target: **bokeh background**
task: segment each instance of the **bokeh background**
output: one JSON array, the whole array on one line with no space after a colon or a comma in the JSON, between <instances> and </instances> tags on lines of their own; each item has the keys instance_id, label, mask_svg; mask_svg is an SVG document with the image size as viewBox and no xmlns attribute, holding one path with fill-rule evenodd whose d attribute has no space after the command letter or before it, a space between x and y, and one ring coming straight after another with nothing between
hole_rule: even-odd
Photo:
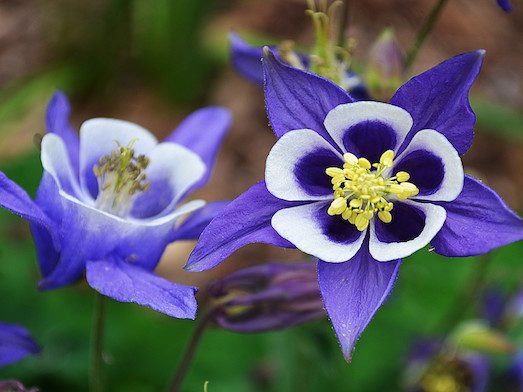
<instances>
[{"instance_id":1,"label":"bokeh background","mask_svg":"<svg viewBox=\"0 0 523 392\"><path fill-rule=\"evenodd\" d=\"M233 111L234 124L219 157L212 181L195 195L212 201L232 199L262 178L266 155L275 140L265 115L262 90L237 76L229 64L227 34L232 29L253 42L266 43L286 38L307 46L313 37L303 0L96 0L85 2L65 0L4 0L0 2L0 169L34 195L42 171L34 135L44 133L44 111L48 100L57 88L66 91L73 103L73 123L77 126L90 117L115 117L137 122L161 137L169 133L192 110L211 103L226 106ZM476 259L450 260L423 250L406 260L394 293L361 338L350 366L345 363L327 319L283 332L245 335L214 329L205 335L183 390L202 391L204 382L209 380L209 391L401 391L406 360L412 342L420 337L444 334L459 317L475 317L483 287L490 287L510 294L523 285L523 247L520 242L494 252L487 262ZM465 159L466 168L499 192L513 209L523 211L523 4L516 1L514 13L504 14L492 0L451 0L413 69L420 72L454 54L481 48L488 50L485 65L471 96L478 117L477 136ZM0 370L0 379L17 378L46 392L87 391L87 364L93 293L84 283L44 294L35 289L39 276L28 224L3 210L0 214L0 320L27 326L44 349L40 355ZM132 304L113 303L109 304L106 350L108 391L161 391L172 375L194 323L172 319ZM407 49L435 0L353 0L349 31L356 43L355 64L365 64L369 48L384 28L392 25L402 46ZM194 243L188 242L171 246L160 264L159 273L177 282L204 286L209 280L244 266L271 260L303 260L298 252L254 245L242 249L221 266L207 273L191 274L181 270Z\"/></svg>"}]
</instances>

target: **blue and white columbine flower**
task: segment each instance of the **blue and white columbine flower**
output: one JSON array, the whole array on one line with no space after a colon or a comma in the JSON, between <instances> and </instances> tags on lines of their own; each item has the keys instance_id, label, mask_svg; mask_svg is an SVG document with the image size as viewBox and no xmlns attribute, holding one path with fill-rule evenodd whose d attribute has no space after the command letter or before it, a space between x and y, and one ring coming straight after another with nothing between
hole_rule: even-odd
<instances>
[{"instance_id":1,"label":"blue and white columbine flower","mask_svg":"<svg viewBox=\"0 0 523 392\"><path fill-rule=\"evenodd\" d=\"M189 271L201 271L216 266L238 248L252 242L261 242L283 247L295 247L322 260L318 265L319 282L324 302L346 357L350 358L355 343L393 287L402 259L430 243L438 254L455 257L477 255L523 238L523 221L508 208L496 193L478 181L464 174L460 157L471 146L475 118L468 101L468 92L481 66L484 51L467 53L450 59L409 81L399 89L388 104L376 102L355 102L343 89L322 77L282 64L268 50L264 62L266 104L272 127L279 139L267 158L265 182L258 183L227 206L202 233L186 267Z\"/></svg>"},{"instance_id":2,"label":"blue and white columbine flower","mask_svg":"<svg viewBox=\"0 0 523 392\"><path fill-rule=\"evenodd\" d=\"M4 176L0 178L0 204L30 221L43 279L39 284L42 289L58 288L75 282L86 272L88 282L96 291L122 302L136 302L177 318L194 318L196 310L195 288L174 284L152 273L167 245L177 239L196 239L207 222L225 205L221 202L206 205L201 199L180 204L189 193L204 184L208 179L220 145L230 125L230 113L223 108L211 107L199 110L191 115L169 136L160 144L151 133L140 126L120 120L100 118L88 120L81 126L79 138L69 123L70 104L62 93L57 93L50 102L47 114L47 133L41 142L41 159L44 170L43 177L34 202L15 184ZM179 217L194 212L180 227L175 226Z\"/></svg>"}]
</instances>

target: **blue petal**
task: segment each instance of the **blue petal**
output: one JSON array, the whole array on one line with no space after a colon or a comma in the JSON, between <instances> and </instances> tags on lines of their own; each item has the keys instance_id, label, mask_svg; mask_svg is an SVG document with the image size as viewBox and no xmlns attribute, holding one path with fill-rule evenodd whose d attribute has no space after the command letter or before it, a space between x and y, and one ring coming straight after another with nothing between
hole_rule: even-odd
<instances>
[{"instance_id":1,"label":"blue petal","mask_svg":"<svg viewBox=\"0 0 523 392\"><path fill-rule=\"evenodd\" d=\"M509 0L497 0L498 5L506 12L511 12L512 10L512 6Z\"/></svg>"},{"instance_id":2,"label":"blue petal","mask_svg":"<svg viewBox=\"0 0 523 392\"><path fill-rule=\"evenodd\" d=\"M510 210L497 193L471 177L465 175L465 180L463 190L456 200L449 202L438 203L447 210L447 218L441 230L431 242L437 253L451 257L459 257L479 255L501 246L523 239L523 220Z\"/></svg>"},{"instance_id":3,"label":"blue petal","mask_svg":"<svg viewBox=\"0 0 523 392\"><path fill-rule=\"evenodd\" d=\"M275 134L279 137L292 130L301 129L313 129L334 146L338 148L325 128L323 123L328 112L338 105L353 102L349 94L332 82L317 75L288 66L276 59L272 51L268 50L266 55L262 62L265 80L264 85L267 110L270 121Z\"/></svg>"},{"instance_id":4,"label":"blue petal","mask_svg":"<svg viewBox=\"0 0 523 392\"><path fill-rule=\"evenodd\" d=\"M264 182L259 182L230 203L205 229L200 236L199 240L190 256L185 269L190 271L197 272L213 268L239 248L251 243L265 243L287 248L294 247L291 243L281 237L271 226L271 220L276 211L301 204L281 200L269 193Z\"/></svg>"},{"instance_id":5,"label":"blue petal","mask_svg":"<svg viewBox=\"0 0 523 392\"><path fill-rule=\"evenodd\" d=\"M460 154L464 153L471 147L475 122L475 116L469 104L468 94L472 84L479 72L485 53L482 49L474 52L466 53L452 58L413 78L401 87L392 98L390 103L402 107L410 113L414 120L414 124L403 145L399 152L403 150L418 131L425 129L433 129L443 134L453 145Z\"/></svg>"},{"instance_id":6,"label":"blue petal","mask_svg":"<svg viewBox=\"0 0 523 392\"><path fill-rule=\"evenodd\" d=\"M31 337L28 331L23 327L16 325L0 323L0 368L18 361L32 354L36 354L40 351L39 347Z\"/></svg>"},{"instance_id":7,"label":"blue petal","mask_svg":"<svg viewBox=\"0 0 523 392\"><path fill-rule=\"evenodd\" d=\"M71 125L69 119L71 110L69 102L66 95L62 91L57 91L50 100L48 104L46 116L46 122L47 132L54 133L61 137L66 145L70 161L75 174L79 174L79 139L78 135Z\"/></svg>"},{"instance_id":8,"label":"blue petal","mask_svg":"<svg viewBox=\"0 0 523 392\"><path fill-rule=\"evenodd\" d=\"M29 196L25 191L14 182L7 177L4 173L0 172L0 205L6 209L49 232L52 240L56 245L58 242L57 238L55 237L56 229L55 225L45 213Z\"/></svg>"},{"instance_id":9,"label":"blue petal","mask_svg":"<svg viewBox=\"0 0 523 392\"><path fill-rule=\"evenodd\" d=\"M189 216L175 231L171 241L184 240L196 240L207 226L225 207L230 201L217 201L215 202L209 203Z\"/></svg>"},{"instance_id":10,"label":"blue petal","mask_svg":"<svg viewBox=\"0 0 523 392\"><path fill-rule=\"evenodd\" d=\"M62 221L62 207L57 187L51 175L44 171L42 179L36 194L35 202L57 226L54 232L57 239L54 244L51 240L51 235L50 231L34 223L31 224L31 228L33 239L35 243L40 270L43 277L49 275L56 266L60 257L60 242L58 228Z\"/></svg>"},{"instance_id":11,"label":"blue petal","mask_svg":"<svg viewBox=\"0 0 523 392\"><path fill-rule=\"evenodd\" d=\"M320 261L318 265L318 276L320 288L325 306L339 340L345 358L350 361L355 344L379 308L383 303L392 289L400 267L401 260L392 261L383 263L374 260L368 251L368 247L364 245L352 259L343 263L329 263Z\"/></svg>"},{"instance_id":12,"label":"blue petal","mask_svg":"<svg viewBox=\"0 0 523 392\"><path fill-rule=\"evenodd\" d=\"M90 286L102 294L121 302L132 302L149 307L157 311L176 318L185 318L194 319L196 315L197 304L194 296L197 288L175 284L151 272L116 257L110 257L99 261L88 261L87 266L87 280Z\"/></svg>"},{"instance_id":13,"label":"blue petal","mask_svg":"<svg viewBox=\"0 0 523 392\"><path fill-rule=\"evenodd\" d=\"M263 48L251 46L244 41L235 33L230 33L229 36L230 47L232 64L238 73L245 78L257 84L262 85L263 83L263 73L261 60L263 56Z\"/></svg>"},{"instance_id":14,"label":"blue petal","mask_svg":"<svg viewBox=\"0 0 523 392\"><path fill-rule=\"evenodd\" d=\"M112 253L120 255L127 260L144 269L153 270L157 264L167 245L177 218L181 216L203 206L203 202L195 200L180 207L171 214L152 220L126 220L98 210L79 201L69 196L60 195L60 202L62 206L61 237L60 257L53 270L39 284L40 289L53 289L73 283L81 277L85 269L85 263L89 260L99 260Z\"/></svg>"},{"instance_id":15,"label":"blue petal","mask_svg":"<svg viewBox=\"0 0 523 392\"><path fill-rule=\"evenodd\" d=\"M207 107L196 111L189 116L178 126L174 132L165 139L166 142L171 142L183 145L200 156L207 167L207 171L204 176L192 189L202 186L207 182L211 174L220 148L225 136L229 130L232 120L230 111L221 107Z\"/></svg>"}]
</instances>

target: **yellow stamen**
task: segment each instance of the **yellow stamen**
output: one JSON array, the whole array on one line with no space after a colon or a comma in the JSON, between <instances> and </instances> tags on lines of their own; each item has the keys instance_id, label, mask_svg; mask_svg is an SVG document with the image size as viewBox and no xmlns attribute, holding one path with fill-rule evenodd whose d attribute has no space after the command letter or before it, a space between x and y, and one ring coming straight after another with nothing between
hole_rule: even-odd
<instances>
[{"instance_id":1,"label":"yellow stamen","mask_svg":"<svg viewBox=\"0 0 523 392\"><path fill-rule=\"evenodd\" d=\"M394 152L388 149L380 157L380 162L371 164L366 158L358 157L350 153L345 153L343 168L333 167L326 168L326 172L332 179L334 198L328 210L328 215L340 215L345 220L355 225L358 230L362 231L367 228L371 219L377 214L379 219L385 223L390 223L392 218L393 203L388 198L403 200L417 195L419 191L415 184L408 182L410 175L402 170L392 177L383 178L383 173L393 166Z\"/></svg>"}]
</instances>

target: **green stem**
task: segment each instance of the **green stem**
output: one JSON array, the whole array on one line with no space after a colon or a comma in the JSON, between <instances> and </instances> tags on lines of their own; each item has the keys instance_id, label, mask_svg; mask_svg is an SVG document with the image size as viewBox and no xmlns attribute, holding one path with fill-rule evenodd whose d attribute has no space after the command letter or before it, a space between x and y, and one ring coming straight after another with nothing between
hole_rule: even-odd
<instances>
[{"instance_id":1,"label":"green stem","mask_svg":"<svg viewBox=\"0 0 523 392\"><path fill-rule=\"evenodd\" d=\"M193 359L202 337L212 318L212 310L202 314L202 317L197 322L181 360L168 390L170 392L179 392Z\"/></svg>"},{"instance_id":2,"label":"green stem","mask_svg":"<svg viewBox=\"0 0 523 392\"><path fill-rule=\"evenodd\" d=\"M103 392L103 351L104 329L106 310L106 304L105 297L96 291L95 296L95 300L90 348L90 353L91 357L90 361L89 384L89 388L90 392Z\"/></svg>"},{"instance_id":3,"label":"green stem","mask_svg":"<svg viewBox=\"0 0 523 392\"><path fill-rule=\"evenodd\" d=\"M350 17L350 0L344 0L343 2L343 6L341 12L341 17L340 22L338 28L338 35L337 39L339 48L340 47L345 47L346 40L345 39L345 33L347 28L348 28Z\"/></svg>"},{"instance_id":4,"label":"green stem","mask_svg":"<svg viewBox=\"0 0 523 392\"><path fill-rule=\"evenodd\" d=\"M432 31L442 12L448 0L438 0L432 9L424 24L421 28L418 33L414 44L407 54L405 64L405 73L407 74L414 62L421 48Z\"/></svg>"}]
</instances>

